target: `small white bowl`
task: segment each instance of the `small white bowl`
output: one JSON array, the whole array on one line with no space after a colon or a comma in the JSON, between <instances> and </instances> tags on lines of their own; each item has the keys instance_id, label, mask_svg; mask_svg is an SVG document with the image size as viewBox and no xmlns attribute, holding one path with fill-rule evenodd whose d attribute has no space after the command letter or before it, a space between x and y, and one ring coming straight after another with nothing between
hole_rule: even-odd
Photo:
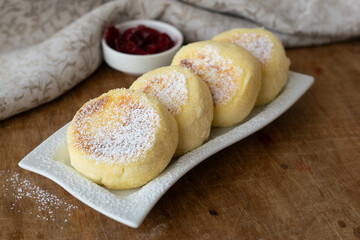
<instances>
[{"instance_id":1,"label":"small white bowl","mask_svg":"<svg viewBox=\"0 0 360 240\"><path fill-rule=\"evenodd\" d=\"M102 41L102 46L104 58L105 62L110 66L115 69L132 75L140 75L149 71L160 67L169 65L171 63L172 59L176 53L182 45L183 41L183 36L180 31L171 25L163 22L152 20L132 20L115 25L121 33L125 30L129 28L136 27L139 25L143 25L147 27L152 28L162 33L166 33L176 43L173 47L163 52L154 54L146 55L138 55L122 53L115 50L108 46L103 36Z\"/></svg>"}]
</instances>

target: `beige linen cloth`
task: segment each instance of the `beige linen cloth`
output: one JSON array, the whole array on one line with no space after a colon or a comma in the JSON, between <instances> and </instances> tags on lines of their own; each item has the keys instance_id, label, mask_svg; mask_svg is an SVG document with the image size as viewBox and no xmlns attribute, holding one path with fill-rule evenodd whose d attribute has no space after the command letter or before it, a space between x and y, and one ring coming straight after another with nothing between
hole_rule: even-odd
<instances>
[{"instance_id":1,"label":"beige linen cloth","mask_svg":"<svg viewBox=\"0 0 360 240\"><path fill-rule=\"evenodd\" d=\"M106 27L110 24L132 19L158 19L172 24L182 31L187 42L211 39L216 34L237 27L256 27L263 26L276 34L286 47L305 46L323 44L358 37L360 33L360 2L356 0L305 0L301 1L285 0L189 0L185 1L165 0L121 0L117 1L83 0L79 1L67 0L0 0L0 120L52 100L65 92L93 73L102 62L102 57L100 41Z\"/></svg>"}]
</instances>

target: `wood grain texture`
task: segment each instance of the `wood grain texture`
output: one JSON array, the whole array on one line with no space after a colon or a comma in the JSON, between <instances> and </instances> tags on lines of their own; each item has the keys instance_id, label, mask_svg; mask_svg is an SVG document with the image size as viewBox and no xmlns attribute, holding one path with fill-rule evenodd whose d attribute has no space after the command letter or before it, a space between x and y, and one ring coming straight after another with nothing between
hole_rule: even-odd
<instances>
[{"instance_id":1,"label":"wood grain texture","mask_svg":"<svg viewBox=\"0 0 360 240\"><path fill-rule=\"evenodd\" d=\"M108 218L83 204L52 181L33 173L20 169L17 165L22 158L63 125L71 120L76 111L87 101L113 88L129 87L135 78L115 71L103 65L89 78L59 98L47 104L0 122L0 189L0 239L360 239L360 44L360 40L310 48L288 49L287 53L292 62L291 70L315 76L315 84L298 102L279 118L262 130L210 157L179 180L159 201L139 228L133 229ZM14 207L14 196L18 190L5 184L15 173L42 189L77 207L67 217L68 211L58 211L53 221L40 218L30 214L39 212L33 198L18 199Z\"/></svg>"}]
</instances>

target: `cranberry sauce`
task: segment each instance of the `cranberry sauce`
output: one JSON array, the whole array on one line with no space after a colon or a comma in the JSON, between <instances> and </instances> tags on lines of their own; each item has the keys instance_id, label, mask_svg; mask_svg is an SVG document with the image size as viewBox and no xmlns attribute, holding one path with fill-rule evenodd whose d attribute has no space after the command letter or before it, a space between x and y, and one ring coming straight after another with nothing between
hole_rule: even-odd
<instances>
[{"instance_id":1,"label":"cranberry sauce","mask_svg":"<svg viewBox=\"0 0 360 240\"><path fill-rule=\"evenodd\" d=\"M108 45L113 49L117 51L130 54L141 55L153 54L162 52L167 50L171 48L175 45L174 41L165 33L161 33L154 29L142 25L132 28L127 29L122 34L115 26L111 25L107 30L105 34L105 40Z\"/></svg>"}]
</instances>

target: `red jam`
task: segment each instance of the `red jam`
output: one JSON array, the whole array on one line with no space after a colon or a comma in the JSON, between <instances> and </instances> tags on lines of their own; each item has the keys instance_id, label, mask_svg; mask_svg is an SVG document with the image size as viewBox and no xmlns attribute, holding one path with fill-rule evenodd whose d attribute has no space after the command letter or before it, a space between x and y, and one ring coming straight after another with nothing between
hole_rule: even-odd
<instances>
[{"instance_id":1,"label":"red jam","mask_svg":"<svg viewBox=\"0 0 360 240\"><path fill-rule=\"evenodd\" d=\"M162 52L167 50L171 48L175 45L174 41L165 33L161 33L154 29L142 25L132 28L127 29L122 34L115 26L111 25L107 30L105 34L105 40L108 45L113 49L117 51L130 54L141 55L153 54Z\"/></svg>"}]
</instances>

